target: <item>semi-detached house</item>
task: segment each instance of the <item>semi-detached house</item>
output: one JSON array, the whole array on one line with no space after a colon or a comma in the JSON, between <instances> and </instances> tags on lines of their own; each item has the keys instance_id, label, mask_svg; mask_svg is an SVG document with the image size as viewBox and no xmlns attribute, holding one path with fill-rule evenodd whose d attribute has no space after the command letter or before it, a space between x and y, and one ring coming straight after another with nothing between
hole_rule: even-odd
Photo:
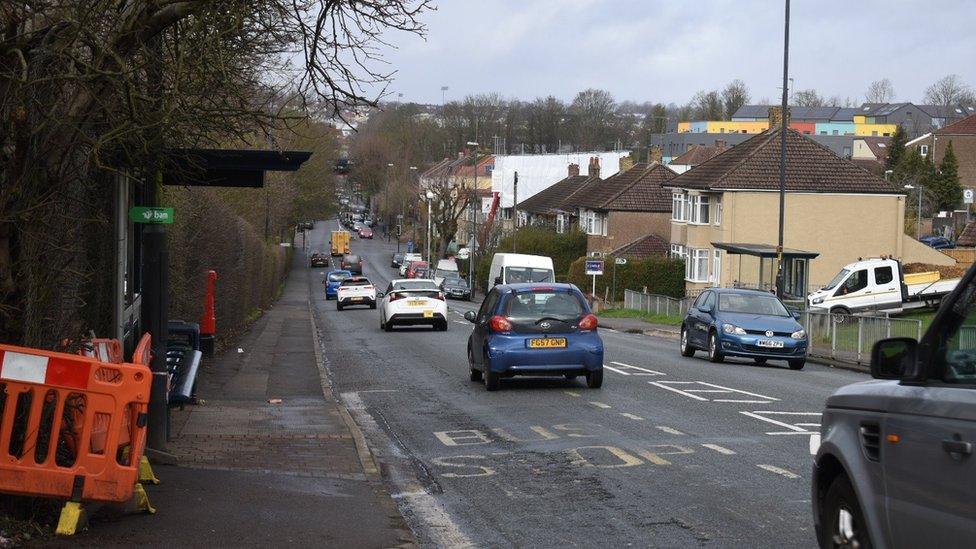
<instances>
[{"instance_id":1,"label":"semi-detached house","mask_svg":"<svg viewBox=\"0 0 976 549\"><path fill-rule=\"evenodd\" d=\"M904 234L905 197L902 191L794 130L786 130L787 157L785 215L784 266L787 294L804 297L811 288L825 284L846 264L860 258L890 255L905 261L949 265L955 261ZM761 133L663 184L672 190L671 255L686 259L686 289L691 295L708 286L745 286L771 288L775 283L778 232L780 143L781 129Z\"/></svg>"}]
</instances>

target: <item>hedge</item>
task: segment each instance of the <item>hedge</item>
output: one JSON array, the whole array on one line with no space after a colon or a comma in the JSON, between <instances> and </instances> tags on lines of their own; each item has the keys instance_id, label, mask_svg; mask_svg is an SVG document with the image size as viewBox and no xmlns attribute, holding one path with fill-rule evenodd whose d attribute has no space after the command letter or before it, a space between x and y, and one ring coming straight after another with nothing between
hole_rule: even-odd
<instances>
[{"instance_id":1,"label":"hedge","mask_svg":"<svg viewBox=\"0 0 976 549\"><path fill-rule=\"evenodd\" d=\"M561 234L555 232L550 228L528 226L518 229L516 237L517 253L524 254L547 256L552 258L557 281L566 281L570 266L577 258L586 254L587 240L585 233L576 231ZM498 246L487 250L481 256L476 266L476 287L485 291L492 258L495 253L512 253L512 236L508 235L501 239ZM467 272L467 262L458 262L462 272Z\"/></svg>"},{"instance_id":2,"label":"hedge","mask_svg":"<svg viewBox=\"0 0 976 549\"><path fill-rule=\"evenodd\" d=\"M646 287L648 293L680 298L685 296L685 265L682 260L660 257L654 257L643 260L628 260L627 265L618 265L616 269L616 292L612 299L614 301L622 301L625 288L641 292ZM585 256L573 261L569 271L569 281L575 284L584 292L589 293L592 287L592 276L585 275ZM596 277L596 291L599 298L612 292L613 280L614 258L606 256L604 274Z\"/></svg>"}]
</instances>

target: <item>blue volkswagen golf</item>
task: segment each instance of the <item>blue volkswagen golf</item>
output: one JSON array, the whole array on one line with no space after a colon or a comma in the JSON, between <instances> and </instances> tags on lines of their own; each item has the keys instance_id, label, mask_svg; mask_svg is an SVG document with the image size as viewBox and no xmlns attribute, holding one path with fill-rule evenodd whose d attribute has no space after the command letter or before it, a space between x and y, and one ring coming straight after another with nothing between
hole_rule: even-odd
<instances>
[{"instance_id":1,"label":"blue volkswagen golf","mask_svg":"<svg viewBox=\"0 0 976 549\"><path fill-rule=\"evenodd\" d=\"M467 350L471 381L483 381L488 391L498 390L501 378L521 375L565 376L569 381L584 375L590 388L600 388L603 380L603 342L597 332L598 318L593 314L580 290L573 284L523 284L496 285L486 296L478 312L468 311L464 317L475 325L469 338Z\"/></svg>"},{"instance_id":2,"label":"blue volkswagen golf","mask_svg":"<svg viewBox=\"0 0 976 549\"><path fill-rule=\"evenodd\" d=\"M329 272L323 282L325 288L326 300L336 299L337 295L337 290L342 281L352 276L351 272L347 270L334 270Z\"/></svg>"},{"instance_id":3,"label":"blue volkswagen golf","mask_svg":"<svg viewBox=\"0 0 976 549\"><path fill-rule=\"evenodd\" d=\"M683 356L690 357L698 350L706 350L712 362L722 362L726 356L750 358L760 365L769 360L786 360L791 369L799 370L804 367L808 350L807 334L792 313L775 295L760 290L714 288L703 291L690 308L681 326L680 350Z\"/></svg>"}]
</instances>

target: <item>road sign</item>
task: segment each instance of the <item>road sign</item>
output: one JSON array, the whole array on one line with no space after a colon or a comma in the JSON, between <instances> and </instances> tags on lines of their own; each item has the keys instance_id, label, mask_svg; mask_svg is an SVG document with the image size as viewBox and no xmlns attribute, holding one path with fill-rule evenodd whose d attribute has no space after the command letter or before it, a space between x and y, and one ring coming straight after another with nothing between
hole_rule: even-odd
<instances>
[{"instance_id":1,"label":"road sign","mask_svg":"<svg viewBox=\"0 0 976 549\"><path fill-rule=\"evenodd\" d=\"M626 265L627 263L627 259L622 257L617 257L619 258L615 258L615 264L618 265Z\"/></svg>"},{"instance_id":2,"label":"road sign","mask_svg":"<svg viewBox=\"0 0 976 549\"><path fill-rule=\"evenodd\" d=\"M972 189L964 189L963 193L964 203L967 204L973 204L976 197L976 192Z\"/></svg>"},{"instance_id":3,"label":"road sign","mask_svg":"<svg viewBox=\"0 0 976 549\"><path fill-rule=\"evenodd\" d=\"M604 260L587 260L585 263L585 275L603 275L604 265Z\"/></svg>"},{"instance_id":4,"label":"road sign","mask_svg":"<svg viewBox=\"0 0 976 549\"><path fill-rule=\"evenodd\" d=\"M136 223L151 224L172 224L174 219L174 209L161 207L132 207L129 211L129 216L132 221Z\"/></svg>"},{"instance_id":5,"label":"road sign","mask_svg":"<svg viewBox=\"0 0 976 549\"><path fill-rule=\"evenodd\" d=\"M461 248L457 250L456 256L457 258L463 260L467 260L470 256L470 252L469 248Z\"/></svg>"}]
</instances>

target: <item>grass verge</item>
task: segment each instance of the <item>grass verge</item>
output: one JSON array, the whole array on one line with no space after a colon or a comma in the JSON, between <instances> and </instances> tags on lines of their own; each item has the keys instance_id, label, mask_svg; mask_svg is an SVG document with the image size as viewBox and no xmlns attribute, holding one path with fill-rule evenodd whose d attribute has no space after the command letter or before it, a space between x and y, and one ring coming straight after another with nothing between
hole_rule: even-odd
<instances>
[{"instance_id":1,"label":"grass verge","mask_svg":"<svg viewBox=\"0 0 976 549\"><path fill-rule=\"evenodd\" d=\"M629 318L638 319L648 323L675 326L680 326L682 322L682 317L648 313L631 309L616 308L603 310L597 314L602 318Z\"/></svg>"}]
</instances>

